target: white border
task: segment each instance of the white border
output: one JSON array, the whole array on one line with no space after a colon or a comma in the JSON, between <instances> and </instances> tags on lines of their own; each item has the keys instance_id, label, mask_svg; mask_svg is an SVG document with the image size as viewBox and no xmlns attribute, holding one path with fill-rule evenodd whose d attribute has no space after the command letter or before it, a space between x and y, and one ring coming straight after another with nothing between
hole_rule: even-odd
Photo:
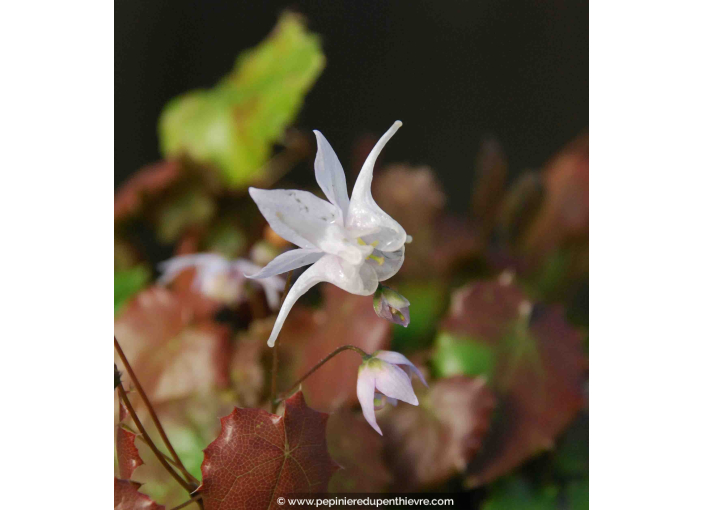
<instances>
[{"instance_id":1,"label":"white border","mask_svg":"<svg viewBox=\"0 0 704 510\"><path fill-rule=\"evenodd\" d=\"M698 508L702 506L701 484L704 453L702 411L702 366L704 338L701 325L704 289L702 274L702 203L704 199L703 113L702 98L704 93L702 20L704 12L701 2L608 2L590 4L590 153L591 164L590 355L590 503L594 509L652 509Z\"/></svg>"},{"instance_id":2,"label":"white border","mask_svg":"<svg viewBox=\"0 0 704 510\"><path fill-rule=\"evenodd\" d=\"M593 508L694 508L701 504L700 487L704 454L701 413L702 332L702 196L703 154L702 4L695 2L644 3L592 2L590 17L590 140L592 171L590 354L591 500ZM112 2L4 3L0 15L0 45L3 65L2 96L2 239L3 326L0 383L3 393L3 451L7 473L2 507L62 507L102 508L112 489L113 452L112 447L113 400L111 396L112 256L114 21Z\"/></svg>"},{"instance_id":3,"label":"white border","mask_svg":"<svg viewBox=\"0 0 704 510\"><path fill-rule=\"evenodd\" d=\"M113 460L112 335L113 241L114 7L112 2L4 2L0 8L0 50L3 76L0 82L2 141L2 177L0 207L2 222L2 320L0 386L2 390L3 492L1 508L108 508L113 488Z\"/></svg>"}]
</instances>

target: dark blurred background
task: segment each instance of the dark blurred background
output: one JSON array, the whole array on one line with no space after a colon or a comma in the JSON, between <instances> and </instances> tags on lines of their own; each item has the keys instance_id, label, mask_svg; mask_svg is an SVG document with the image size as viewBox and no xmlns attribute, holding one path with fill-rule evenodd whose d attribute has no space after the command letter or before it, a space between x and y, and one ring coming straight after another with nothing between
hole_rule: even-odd
<instances>
[{"instance_id":1,"label":"dark blurred background","mask_svg":"<svg viewBox=\"0 0 704 510\"><path fill-rule=\"evenodd\" d=\"M451 209L464 209L469 195L479 141L488 134L497 138L504 148L512 175L526 168L536 168L588 126L588 2L551 0L531 1L486 0L431 2L426 1L384 2L373 0L274 2L216 2L123 0L115 4L115 186L145 164L160 159L156 129L159 113L169 99L194 88L210 87L231 70L237 53L262 41L286 8L306 15L310 29L321 36L328 64L307 97L296 124L303 129L320 129L332 143L345 167L349 166L354 143L364 133L382 134L397 118L405 125L385 151L385 161L429 165L435 169L449 196ZM305 171L298 169L292 178L313 179L312 165Z\"/></svg>"}]
</instances>

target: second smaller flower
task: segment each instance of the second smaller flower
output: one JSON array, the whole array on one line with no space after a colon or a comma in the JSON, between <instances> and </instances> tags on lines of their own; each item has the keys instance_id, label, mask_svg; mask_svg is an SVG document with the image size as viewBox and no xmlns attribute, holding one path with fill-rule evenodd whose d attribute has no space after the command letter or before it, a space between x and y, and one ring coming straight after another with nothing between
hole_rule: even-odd
<instances>
[{"instance_id":1,"label":"second smaller flower","mask_svg":"<svg viewBox=\"0 0 704 510\"><path fill-rule=\"evenodd\" d=\"M412 386L410 377L413 373L418 376L423 384L427 387L427 384L421 372L402 354L395 352L381 350L365 358L359 369L357 385L357 394L365 419L380 435L384 435L376 422L375 411L375 401L384 396L394 405L397 399L417 406L419 403Z\"/></svg>"}]
</instances>

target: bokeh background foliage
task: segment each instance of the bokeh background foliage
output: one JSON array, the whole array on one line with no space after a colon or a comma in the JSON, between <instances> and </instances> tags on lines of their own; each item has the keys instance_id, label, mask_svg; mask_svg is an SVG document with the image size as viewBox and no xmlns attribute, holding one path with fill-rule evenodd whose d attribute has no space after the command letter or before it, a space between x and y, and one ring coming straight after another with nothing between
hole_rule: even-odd
<instances>
[{"instance_id":1,"label":"bokeh background foliage","mask_svg":"<svg viewBox=\"0 0 704 510\"><path fill-rule=\"evenodd\" d=\"M234 70L211 89L190 92L171 101L165 108L159 123L160 144L164 157L188 157L200 164L211 165L223 174L224 182L233 187L243 187L249 184L271 156L272 145L282 137L284 130L297 114L304 97L324 67L324 58L318 38L305 30L298 16L287 13L281 19L272 35L254 49L245 52L238 57Z\"/></svg>"},{"instance_id":2,"label":"bokeh background foliage","mask_svg":"<svg viewBox=\"0 0 704 510\"><path fill-rule=\"evenodd\" d=\"M374 199L413 236L402 271L388 283L410 299L411 323L407 330L375 316L370 298L349 295L330 285L319 285L296 305L281 334L279 387L285 387L340 344L356 344L368 351L391 348L409 356L426 374L431 387L416 386L421 405L388 407L377 413L384 436L378 436L361 417L355 393L358 360L351 354L337 357L303 384L303 393L310 408L330 413L326 433L329 455L346 469L335 472L327 488L332 492L459 491L470 494L472 508L582 509L588 507L588 409L587 405L588 263L588 134L580 132L540 165L527 165L508 156L503 141L489 135L463 160L443 168L405 163L397 148L404 146L405 125L377 164L373 186ZM190 473L200 479L204 451L220 434L220 419L237 407L267 409L273 356L265 344L274 316L258 287L242 284L227 302L192 288L193 272L187 270L169 286L156 285L157 263L175 254L215 252L230 258L247 258L261 265L291 246L269 229L246 192L247 186L308 189L320 195L311 178L315 146L310 127L301 121L305 97L324 76L326 43L308 28L304 17L286 11L263 42L237 55L235 68L210 87L184 93L166 102L157 125L163 159L138 168L117 188L115 200L115 331ZM184 500L183 490L171 480L144 445L123 433L134 426L116 407L116 476L143 483L139 492L170 509ZM346 151L338 151L351 183L376 136L362 131ZM471 184L460 193L444 184L445 176L460 172L472 176ZM135 450L143 463L126 472L123 467ZM406 110L393 114L406 122ZM336 149L336 137L323 130ZM453 80L448 71L436 79Z\"/></svg>"}]
</instances>

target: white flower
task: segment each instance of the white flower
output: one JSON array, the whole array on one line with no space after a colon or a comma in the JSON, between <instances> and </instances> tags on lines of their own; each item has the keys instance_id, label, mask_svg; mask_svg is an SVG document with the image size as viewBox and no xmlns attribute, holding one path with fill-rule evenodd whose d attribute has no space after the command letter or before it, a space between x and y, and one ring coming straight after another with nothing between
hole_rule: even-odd
<instances>
[{"instance_id":1,"label":"white flower","mask_svg":"<svg viewBox=\"0 0 704 510\"><path fill-rule=\"evenodd\" d=\"M410 378L411 372L416 374L427 387L427 384L422 374L406 357L399 353L390 351L378 351L365 359L359 369L357 385L357 394L365 419L379 434L383 435L376 421L375 412L375 400L382 395L386 397L392 405L396 405L396 401L400 400L413 405L418 405L418 400L413 390Z\"/></svg>"},{"instance_id":2,"label":"white flower","mask_svg":"<svg viewBox=\"0 0 704 510\"><path fill-rule=\"evenodd\" d=\"M348 197L344 171L332 147L320 132L315 131L318 147L315 163L316 180L329 201L325 201L306 191L249 189L250 194L273 230L283 238L300 247L282 254L251 278L264 278L283 273L313 263L295 282L283 303L268 342L268 346L273 346L288 314L299 297L317 283L329 282L353 294L372 295L380 282L396 274L403 263L407 235L403 228L377 205L370 194L374 163L384 146L403 123L396 121L377 143L365 161L350 197Z\"/></svg>"},{"instance_id":3,"label":"white flower","mask_svg":"<svg viewBox=\"0 0 704 510\"><path fill-rule=\"evenodd\" d=\"M196 274L192 284L193 289L213 299L231 305L237 304L245 298L244 285L246 281L245 274L260 271L261 267L245 259L230 260L218 254L212 253L201 253L199 254L179 256L167 260L159 264L159 268L163 273L159 280L160 284L165 285L171 282L182 271L189 268L195 268ZM257 282L264 291L270 309L279 309L279 296L285 285L284 279L277 277L268 277Z\"/></svg>"}]
</instances>

